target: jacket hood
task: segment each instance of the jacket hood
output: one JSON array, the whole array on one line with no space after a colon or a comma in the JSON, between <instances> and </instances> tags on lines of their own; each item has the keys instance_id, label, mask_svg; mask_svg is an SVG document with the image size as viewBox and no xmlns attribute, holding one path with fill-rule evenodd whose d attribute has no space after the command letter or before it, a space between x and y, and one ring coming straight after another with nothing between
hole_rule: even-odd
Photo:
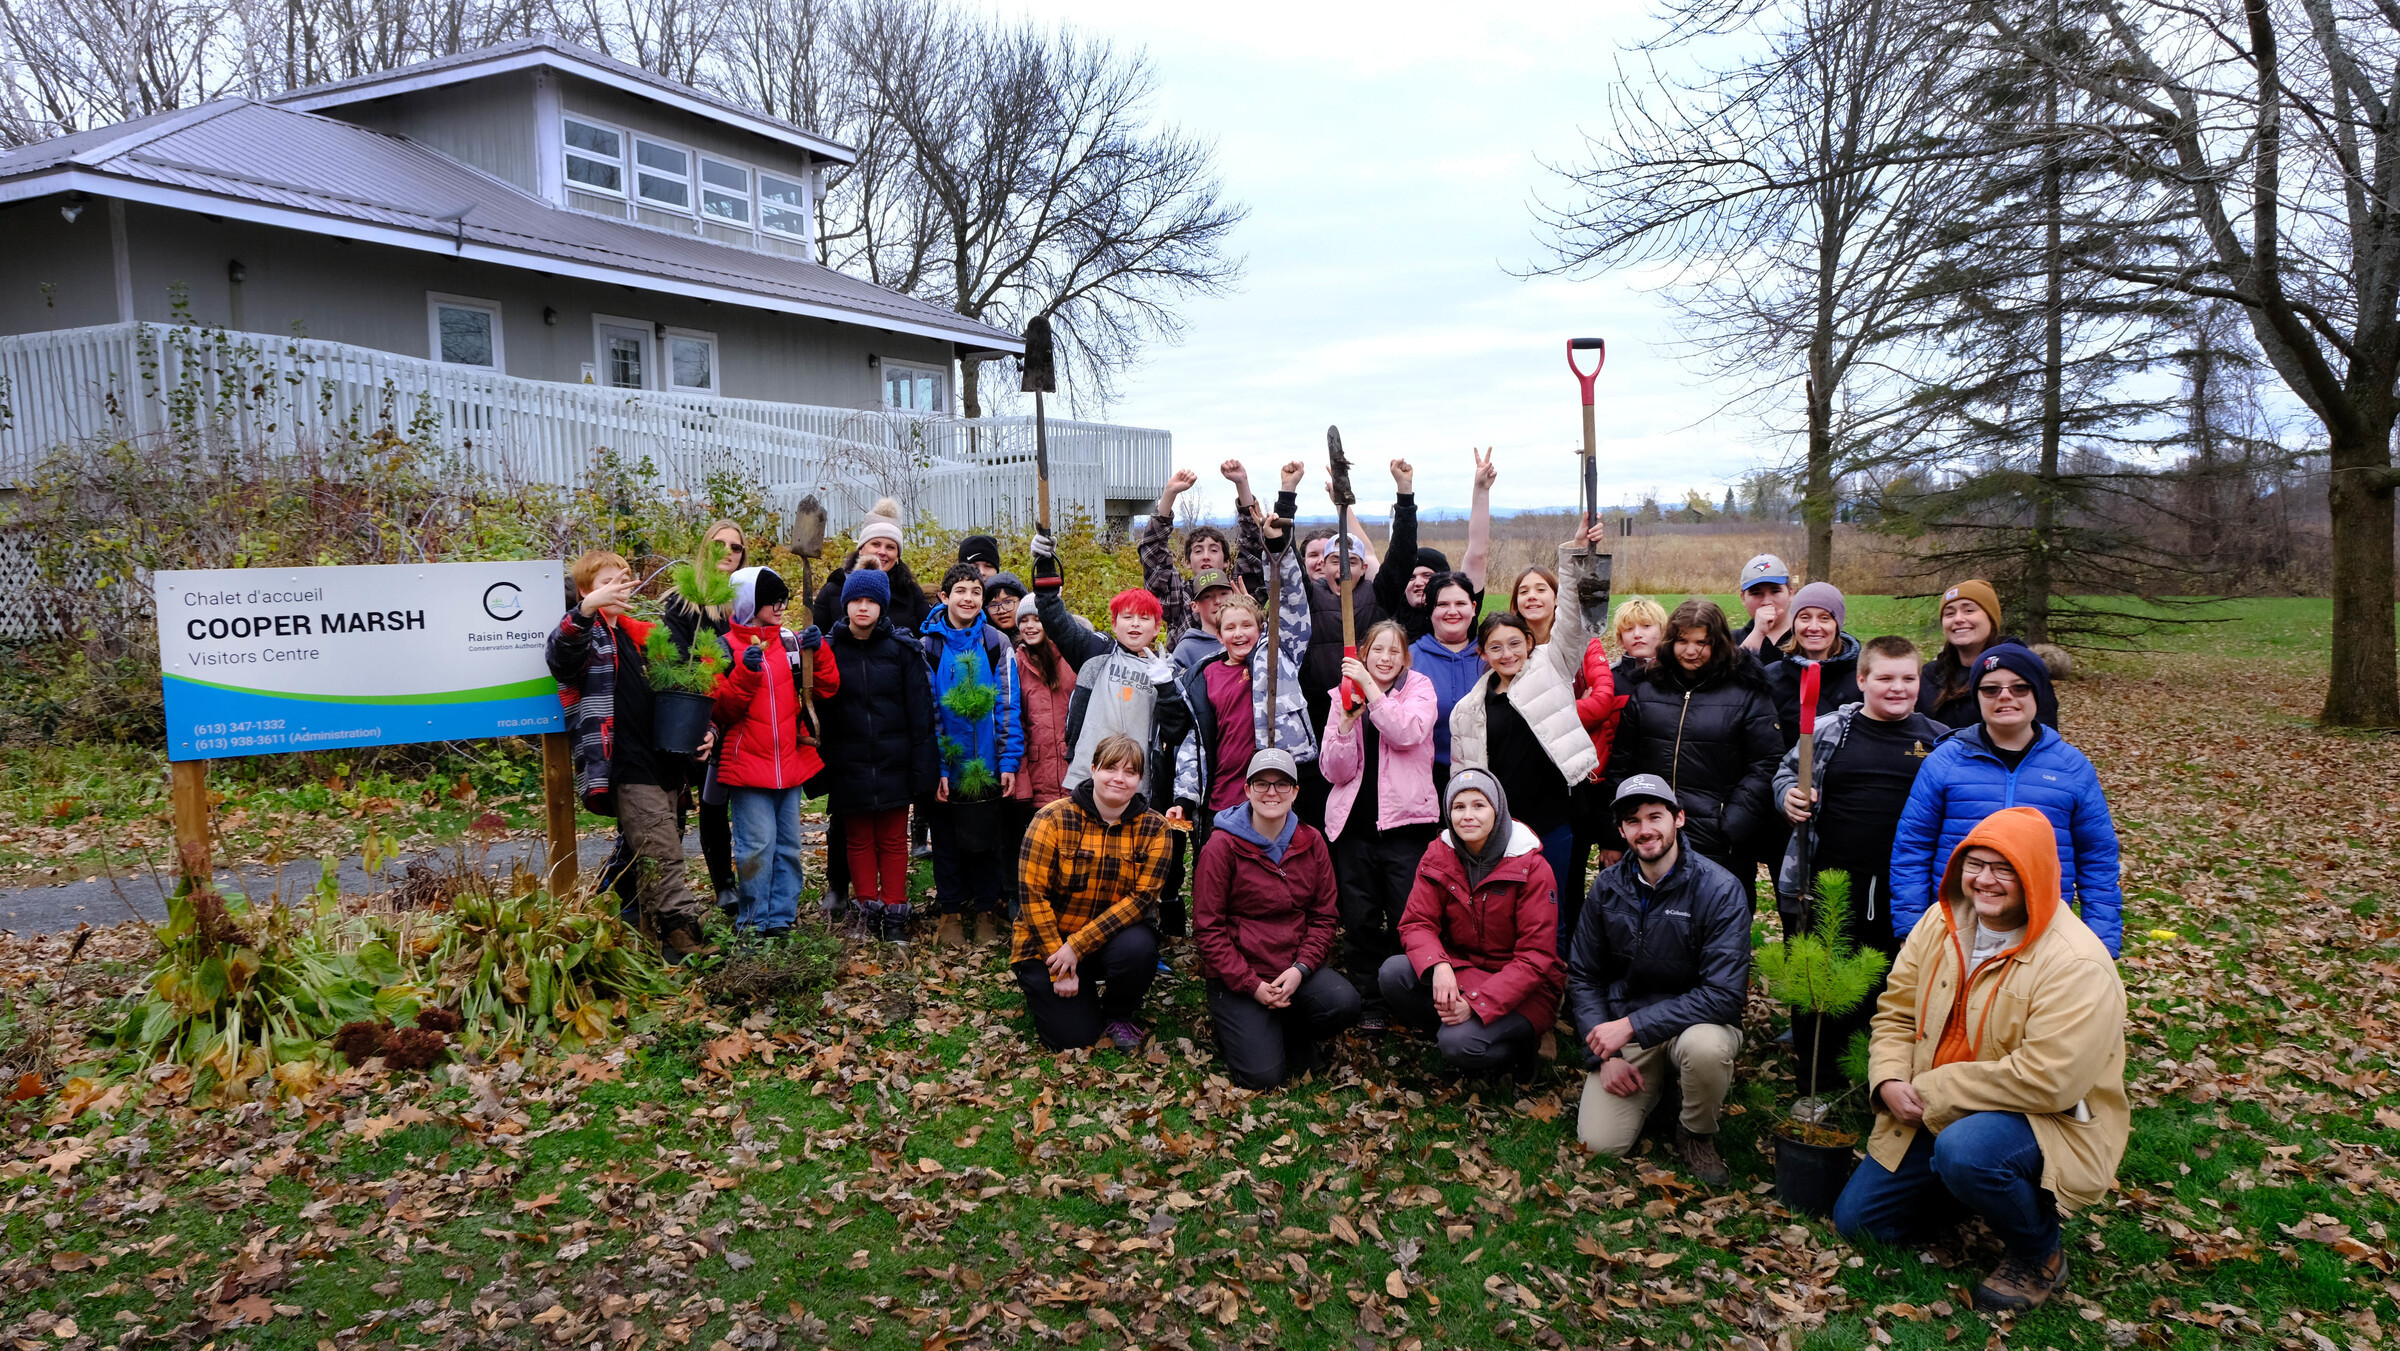
<instances>
[{"instance_id":1,"label":"jacket hood","mask_svg":"<svg viewBox=\"0 0 2400 1351\"><path fill-rule=\"evenodd\" d=\"M923 633L938 637L952 653L979 650L982 643L982 633L988 622L988 617L979 612L973 624L963 629L953 627L950 622L947 605L934 607L919 626Z\"/></svg>"},{"instance_id":2,"label":"jacket hood","mask_svg":"<svg viewBox=\"0 0 2400 1351\"><path fill-rule=\"evenodd\" d=\"M1071 790L1069 795L1081 809L1087 812L1095 819L1105 823L1105 819L1097 808L1093 781L1086 779ZM1146 794L1137 791L1120 818L1119 825L1149 810Z\"/></svg>"},{"instance_id":3,"label":"jacket hood","mask_svg":"<svg viewBox=\"0 0 2400 1351\"><path fill-rule=\"evenodd\" d=\"M1968 848L1984 848L2001 854L2015 871L2026 898L2028 920L2024 937L2012 952L2020 952L2036 943L2053 920L2061 901L2061 875L2054 828L2040 810L2020 805L1994 812L1973 828L1953 851L1944 870L1940 891L1944 921L1956 934L1960 909L1968 904L1961 881L1964 856Z\"/></svg>"},{"instance_id":4,"label":"jacket hood","mask_svg":"<svg viewBox=\"0 0 2400 1351\"><path fill-rule=\"evenodd\" d=\"M1437 662L1473 666L1480 670L1483 664L1478 648L1471 640L1466 648L1460 651L1453 651L1428 632L1410 644L1412 653Z\"/></svg>"},{"instance_id":5,"label":"jacket hood","mask_svg":"<svg viewBox=\"0 0 2400 1351\"><path fill-rule=\"evenodd\" d=\"M1188 670L1224 651L1222 641L1194 625L1176 644L1171 655L1180 668Z\"/></svg>"},{"instance_id":6,"label":"jacket hood","mask_svg":"<svg viewBox=\"0 0 2400 1351\"><path fill-rule=\"evenodd\" d=\"M1257 832L1252 821L1248 801L1241 801L1221 810L1213 818L1214 829L1223 831L1257 848L1279 865L1295 839L1300 817L1296 811L1287 814L1279 836L1271 840Z\"/></svg>"},{"instance_id":7,"label":"jacket hood","mask_svg":"<svg viewBox=\"0 0 2400 1351\"><path fill-rule=\"evenodd\" d=\"M1512 819L1510 823L1511 831L1504 854L1506 858L1517 858L1530 853L1538 853L1542 847L1540 837L1527 826ZM1439 837L1441 842L1448 847L1450 857L1454 859L1458 856L1459 845L1449 829L1445 828Z\"/></svg>"},{"instance_id":8,"label":"jacket hood","mask_svg":"<svg viewBox=\"0 0 2400 1351\"><path fill-rule=\"evenodd\" d=\"M603 613L604 621L619 628L636 647L644 647L655 624L629 615L608 616Z\"/></svg>"}]
</instances>

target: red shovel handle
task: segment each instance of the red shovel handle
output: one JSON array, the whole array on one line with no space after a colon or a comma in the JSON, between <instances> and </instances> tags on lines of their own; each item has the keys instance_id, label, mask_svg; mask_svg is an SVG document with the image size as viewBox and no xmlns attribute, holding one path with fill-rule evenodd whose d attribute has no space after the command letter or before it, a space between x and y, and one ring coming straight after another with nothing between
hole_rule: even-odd
<instances>
[{"instance_id":1,"label":"red shovel handle","mask_svg":"<svg viewBox=\"0 0 2400 1351\"><path fill-rule=\"evenodd\" d=\"M1363 690L1359 688L1356 682L1345 678L1339 686L1340 702L1345 714L1364 702ZM1354 646L1346 646L1344 650L1344 659L1355 659L1359 650Z\"/></svg>"},{"instance_id":2,"label":"red shovel handle","mask_svg":"<svg viewBox=\"0 0 2400 1351\"><path fill-rule=\"evenodd\" d=\"M1605 340L1596 338L1574 338L1567 341L1567 358L1570 368L1580 383L1583 406L1594 405L1594 384L1605 363ZM1593 368L1588 373L1582 370L1576 360L1575 353L1581 350L1594 350L1597 354Z\"/></svg>"}]
</instances>

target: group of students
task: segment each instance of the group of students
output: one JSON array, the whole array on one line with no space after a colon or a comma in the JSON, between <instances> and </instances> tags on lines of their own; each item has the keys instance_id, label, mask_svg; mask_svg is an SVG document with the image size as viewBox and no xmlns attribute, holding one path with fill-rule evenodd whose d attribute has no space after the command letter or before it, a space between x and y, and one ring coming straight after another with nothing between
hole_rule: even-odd
<instances>
[{"instance_id":1,"label":"group of students","mask_svg":"<svg viewBox=\"0 0 2400 1351\"><path fill-rule=\"evenodd\" d=\"M699 798L710 871L740 928L772 933L796 922L801 785L829 796L827 907L887 939L907 932L910 811L930 829L940 942L1006 941L1036 1035L1047 1048L1139 1047L1164 940L1190 939L1229 1077L1263 1090L1320 1065L1327 1042L1351 1029L1416 1028L1457 1073L1526 1073L1568 1027L1587 1073L1576 1131L1592 1151L1622 1155L1655 1128L1703 1182L1731 1177L1713 1142L1740 1046L1757 875L1765 864L1787 936L1806 925L1815 876L1836 867L1852 876L1851 939L1895 957L1881 997L1795 1053L1830 1064L1855 1031L1869 1027L1877 1132L1835 1218L1847 1233L1897 1239L1961 1205L1990 1219L2012 1255L1976 1292L1989 1307L2029 1307L2066 1279L2056 1212L2104 1193L2125 1139L2116 836L2092 765L2060 736L2048 665L2004 631L1997 593L1969 580L1941 597L1942 650L1928 662L1905 637L1852 637L1841 592L1761 555L1737 579L1749 622L1737 632L1714 602L1624 600L1604 635L1587 634L1578 597L1602 529L1595 524L1510 581L1504 604L1484 616L1492 461L1478 454L1467 553L1458 568L1417 542L1411 466L1392 462L1397 499L1381 560L1349 519L1293 537L1302 464L1287 463L1271 510L1232 460L1236 529L1195 528L1173 549L1173 505L1197 476L1177 473L1140 538L1147 584L1109 597L1105 628L1076 617L1054 541L1036 534L1030 587L1004 571L991 538L972 535L930 596L900 561L897 509L879 503L798 633L782 625L786 586L746 560L731 526L734 605L681 620L731 656ZM597 553L574 565L580 597L550 641L588 802L617 813L629 853L655 858L642 898L671 953L701 952L700 903L682 886L676 767L640 744L646 712L630 569ZM1819 675L1811 791L1799 789L1798 704L1808 666ZM792 696L804 666L813 680L813 728ZM1342 643L1345 588L1356 650Z\"/></svg>"}]
</instances>

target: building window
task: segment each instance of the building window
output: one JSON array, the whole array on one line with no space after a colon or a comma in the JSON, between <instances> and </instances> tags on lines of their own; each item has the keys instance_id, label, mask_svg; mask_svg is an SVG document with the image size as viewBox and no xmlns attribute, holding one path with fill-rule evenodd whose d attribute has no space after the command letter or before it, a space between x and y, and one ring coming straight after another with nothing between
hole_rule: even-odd
<instances>
[{"instance_id":1,"label":"building window","mask_svg":"<svg viewBox=\"0 0 2400 1351\"><path fill-rule=\"evenodd\" d=\"M761 171L759 177L760 225L768 231L798 239L807 239L808 229L804 188L800 183Z\"/></svg>"},{"instance_id":2,"label":"building window","mask_svg":"<svg viewBox=\"0 0 2400 1351\"><path fill-rule=\"evenodd\" d=\"M637 195L644 203L669 207L687 213L692 209L691 176L691 156L684 150L638 137L635 142Z\"/></svg>"},{"instance_id":3,"label":"building window","mask_svg":"<svg viewBox=\"0 0 2400 1351\"><path fill-rule=\"evenodd\" d=\"M933 370L896 365L888 362L883 366L885 402L888 407L909 411L938 413L945 410L946 376Z\"/></svg>"},{"instance_id":4,"label":"building window","mask_svg":"<svg viewBox=\"0 0 2400 1351\"><path fill-rule=\"evenodd\" d=\"M742 166L705 157L701 158L702 210L706 216L747 226L750 220L750 204L749 170Z\"/></svg>"},{"instance_id":5,"label":"building window","mask_svg":"<svg viewBox=\"0 0 2400 1351\"><path fill-rule=\"evenodd\" d=\"M717 344L715 335L703 332L669 329L665 341L668 388L681 392L713 394L717 392Z\"/></svg>"},{"instance_id":6,"label":"building window","mask_svg":"<svg viewBox=\"0 0 2400 1351\"><path fill-rule=\"evenodd\" d=\"M429 293L429 347L434 360L443 364L477 367L498 371L504 370L499 306L496 302Z\"/></svg>"},{"instance_id":7,"label":"building window","mask_svg":"<svg viewBox=\"0 0 2400 1351\"><path fill-rule=\"evenodd\" d=\"M570 117L564 119L565 167L569 182L580 189L622 196L624 191L623 136L615 130Z\"/></svg>"}]
</instances>

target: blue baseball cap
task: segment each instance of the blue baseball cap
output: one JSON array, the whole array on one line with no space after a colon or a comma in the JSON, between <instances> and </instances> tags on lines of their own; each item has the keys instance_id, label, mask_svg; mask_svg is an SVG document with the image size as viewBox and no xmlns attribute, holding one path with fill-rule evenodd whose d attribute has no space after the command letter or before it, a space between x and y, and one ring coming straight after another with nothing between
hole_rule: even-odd
<instances>
[{"instance_id":1,"label":"blue baseball cap","mask_svg":"<svg viewBox=\"0 0 2400 1351\"><path fill-rule=\"evenodd\" d=\"M1790 578L1789 569L1782 559L1772 554L1763 554L1752 557L1742 568L1736 592L1745 592L1755 586L1766 583L1789 584Z\"/></svg>"}]
</instances>

